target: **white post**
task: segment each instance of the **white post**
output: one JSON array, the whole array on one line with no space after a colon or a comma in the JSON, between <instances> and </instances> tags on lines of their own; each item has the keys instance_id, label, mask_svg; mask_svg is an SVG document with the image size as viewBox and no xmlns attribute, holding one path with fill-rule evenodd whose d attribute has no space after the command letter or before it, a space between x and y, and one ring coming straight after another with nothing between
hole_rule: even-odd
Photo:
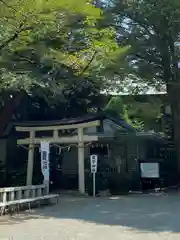
<instances>
[{"instance_id":1,"label":"white post","mask_svg":"<svg viewBox=\"0 0 180 240\"><path fill-rule=\"evenodd\" d=\"M85 184L84 167L84 149L83 134L84 134L83 132L83 128L78 128L78 178L79 188L79 192L83 194L85 193Z\"/></svg>"},{"instance_id":2,"label":"white post","mask_svg":"<svg viewBox=\"0 0 180 240\"><path fill-rule=\"evenodd\" d=\"M44 179L43 184L45 187L45 194L48 195L49 193L49 183L50 181L49 180L45 180Z\"/></svg>"},{"instance_id":3,"label":"white post","mask_svg":"<svg viewBox=\"0 0 180 240\"><path fill-rule=\"evenodd\" d=\"M97 163L98 159L98 156L96 155L91 155L90 157L91 171L91 172L93 176L93 183L92 181L93 187L93 195L95 198L96 194L96 177L97 167L98 161Z\"/></svg>"},{"instance_id":4,"label":"white post","mask_svg":"<svg viewBox=\"0 0 180 240\"><path fill-rule=\"evenodd\" d=\"M53 133L53 139L56 140L57 140L59 136L58 135L58 130L54 130Z\"/></svg>"},{"instance_id":5,"label":"white post","mask_svg":"<svg viewBox=\"0 0 180 240\"><path fill-rule=\"evenodd\" d=\"M96 194L96 173L94 171L93 176L93 195L95 198Z\"/></svg>"},{"instance_id":6,"label":"white post","mask_svg":"<svg viewBox=\"0 0 180 240\"><path fill-rule=\"evenodd\" d=\"M34 141L35 133L34 131L30 131L30 140L28 154L28 158L27 173L26 185L32 185L33 170L34 152Z\"/></svg>"}]
</instances>

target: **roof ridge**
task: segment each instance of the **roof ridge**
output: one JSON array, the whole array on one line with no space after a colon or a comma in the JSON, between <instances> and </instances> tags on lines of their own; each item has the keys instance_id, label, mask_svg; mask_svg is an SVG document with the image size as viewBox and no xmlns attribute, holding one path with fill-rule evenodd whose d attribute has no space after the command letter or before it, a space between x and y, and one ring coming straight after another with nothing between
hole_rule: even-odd
<instances>
[{"instance_id":1,"label":"roof ridge","mask_svg":"<svg viewBox=\"0 0 180 240\"><path fill-rule=\"evenodd\" d=\"M117 124L128 130L136 132L138 131L136 128L131 125L126 122L128 121L126 121L121 117L113 117L106 113L106 117Z\"/></svg>"}]
</instances>

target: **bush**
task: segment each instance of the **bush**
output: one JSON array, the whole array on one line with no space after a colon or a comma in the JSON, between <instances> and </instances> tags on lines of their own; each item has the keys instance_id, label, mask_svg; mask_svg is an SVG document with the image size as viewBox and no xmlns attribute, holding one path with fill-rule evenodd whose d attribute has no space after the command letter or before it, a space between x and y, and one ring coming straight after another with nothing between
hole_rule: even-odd
<instances>
[{"instance_id":1,"label":"bush","mask_svg":"<svg viewBox=\"0 0 180 240\"><path fill-rule=\"evenodd\" d=\"M125 174L121 173L112 173L109 178L109 189L111 194L114 195L123 194L127 194L129 192L130 188L131 179L129 175L124 173Z\"/></svg>"},{"instance_id":2,"label":"bush","mask_svg":"<svg viewBox=\"0 0 180 240\"><path fill-rule=\"evenodd\" d=\"M140 184L141 185L140 173L139 172L135 172L131 174L131 179L132 179L130 183L130 190L138 191L141 190Z\"/></svg>"},{"instance_id":3,"label":"bush","mask_svg":"<svg viewBox=\"0 0 180 240\"><path fill-rule=\"evenodd\" d=\"M100 191L104 191L109 189L109 184L107 176L104 174L99 172L97 173L96 174L96 193L97 195ZM91 174L89 174L87 178L86 186L87 190L89 196L92 196L93 194L93 175Z\"/></svg>"}]
</instances>

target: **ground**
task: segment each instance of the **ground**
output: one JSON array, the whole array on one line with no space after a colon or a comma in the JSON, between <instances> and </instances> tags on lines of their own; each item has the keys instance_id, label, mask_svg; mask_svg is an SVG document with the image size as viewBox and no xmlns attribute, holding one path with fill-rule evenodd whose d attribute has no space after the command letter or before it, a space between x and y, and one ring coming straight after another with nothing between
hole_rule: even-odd
<instances>
[{"instance_id":1,"label":"ground","mask_svg":"<svg viewBox=\"0 0 180 240\"><path fill-rule=\"evenodd\" d=\"M150 240L166 240L164 239L173 240L180 240L180 193L168 195L131 195L118 197L104 198L86 198L67 196L62 196L58 205L49 206L34 210L30 213L27 212L16 215L12 217L8 216L2 217L0 219L0 240L8 239L9 240L57 240L90 240L94 239L101 240L121 239L126 240Z\"/></svg>"}]
</instances>

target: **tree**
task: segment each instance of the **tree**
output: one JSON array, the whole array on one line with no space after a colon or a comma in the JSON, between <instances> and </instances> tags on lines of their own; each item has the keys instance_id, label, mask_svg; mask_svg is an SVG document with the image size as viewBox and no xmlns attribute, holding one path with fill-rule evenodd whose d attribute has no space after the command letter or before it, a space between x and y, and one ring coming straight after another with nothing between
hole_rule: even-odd
<instances>
[{"instance_id":1,"label":"tree","mask_svg":"<svg viewBox=\"0 0 180 240\"><path fill-rule=\"evenodd\" d=\"M152 130L156 132L161 132L162 130L161 122L162 116L162 103L163 101L160 96L152 95L134 95L130 96L124 96L123 101L126 107L128 114L129 117L133 123L133 124L137 124L137 128L141 130L148 131Z\"/></svg>"},{"instance_id":2,"label":"tree","mask_svg":"<svg viewBox=\"0 0 180 240\"><path fill-rule=\"evenodd\" d=\"M142 116L138 116L137 111L133 114L132 115L132 110L130 106L131 104L124 104L123 101L122 97L118 96L113 96L115 97L111 97L111 98L105 107L104 111L109 115L112 117L116 118L120 118L124 119L127 123L131 125L137 129L142 131L143 129L144 131L144 120Z\"/></svg>"},{"instance_id":3,"label":"tree","mask_svg":"<svg viewBox=\"0 0 180 240\"><path fill-rule=\"evenodd\" d=\"M26 73L31 71L36 77L40 77L38 75L37 67L40 70L46 68L50 74L50 67L55 66L59 63L63 62L65 67L70 69L72 62L76 68L76 60L82 61L77 56L72 54L73 50L69 53L67 48L70 47L70 41L73 37L71 28L73 24L75 25L76 33L81 30L81 26L77 26L76 22L82 22L90 28L100 16L100 11L91 5L87 4L88 1L82 0L76 4L70 0L68 2L62 1L36 1L29 2L27 7L27 2L23 0L18 1L12 0L5 3L2 0L0 8L2 12L0 16L2 24L1 27L1 41L2 43L0 47L1 52L1 69L6 70L8 67L8 74L12 72L16 74L10 76L11 80L14 76L19 80L11 82L20 83L21 87L23 82L21 76L26 74L27 78L26 85L32 81L29 80L36 80L31 75ZM11 84L5 80L6 85ZM58 58L59 62L55 62ZM14 15L17 16L14 20ZM44 85L43 81L40 82ZM91 51L92 56L93 51Z\"/></svg>"},{"instance_id":4,"label":"tree","mask_svg":"<svg viewBox=\"0 0 180 240\"><path fill-rule=\"evenodd\" d=\"M117 96L113 97L112 96L110 100L107 104L105 108L105 112L108 114L113 117L123 117L125 113L125 111L123 103L121 97Z\"/></svg>"},{"instance_id":5,"label":"tree","mask_svg":"<svg viewBox=\"0 0 180 240\"><path fill-rule=\"evenodd\" d=\"M2 44L0 46L0 74L1 78L0 85L1 89L22 89L34 96L38 96L44 98L49 106L55 105L56 106L64 105L69 109L84 109L83 112L88 110L86 106L93 100L93 96L97 96L102 88L106 86L106 79L102 76L102 72L108 64L109 55L112 55L117 49L117 45L114 41L115 32L112 28L106 27L98 27L99 21L103 18L101 10L92 5L91 1L81 0L77 3L73 0L63 1L37 1L31 1L17 0L4 1L0 0L0 12L1 26L0 39Z\"/></svg>"},{"instance_id":6,"label":"tree","mask_svg":"<svg viewBox=\"0 0 180 240\"><path fill-rule=\"evenodd\" d=\"M125 44L129 44L130 48L127 58L128 66L128 72L130 74L131 79L136 79L136 85L144 83L147 85L155 86L157 88L162 89L165 84L167 91L173 114L174 132L174 139L179 152L178 157L178 167L180 173L180 100L179 96L180 92L180 72L178 65L180 54L179 49L175 48L179 40L180 30L180 4L179 0L167 1L169 0L123 0L125 1L115 0L112 4L108 6L107 12L111 12L110 16L112 20L112 24L116 27L118 41Z\"/></svg>"}]
</instances>

